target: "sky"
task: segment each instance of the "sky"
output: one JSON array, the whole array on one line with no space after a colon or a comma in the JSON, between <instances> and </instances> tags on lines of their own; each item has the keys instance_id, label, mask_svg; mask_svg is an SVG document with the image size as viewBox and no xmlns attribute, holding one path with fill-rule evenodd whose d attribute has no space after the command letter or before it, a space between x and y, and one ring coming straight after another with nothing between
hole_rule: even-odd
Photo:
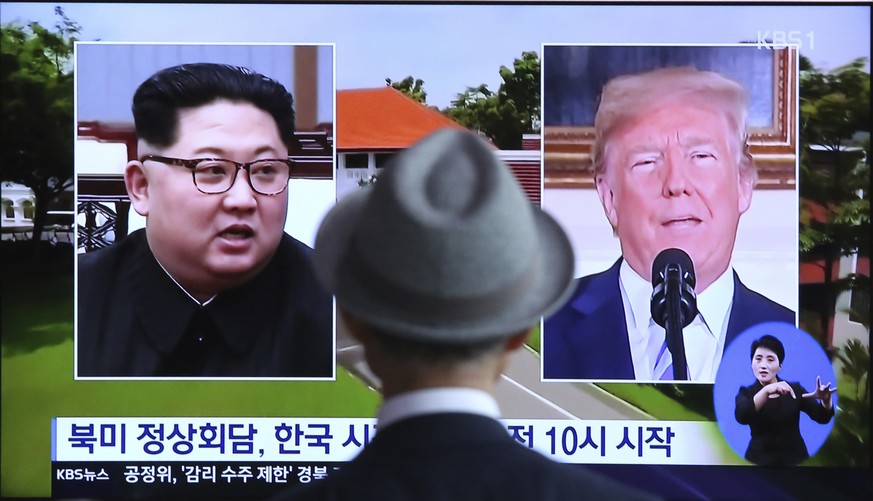
<instances>
[{"instance_id":1,"label":"sky","mask_svg":"<svg viewBox=\"0 0 873 501\"><path fill-rule=\"evenodd\" d=\"M730 43L791 36L802 44L800 52L825 71L849 62L860 56L870 58L870 6L610 6L524 5L403 5L97 4L12 3L0 3L0 23L37 21L46 26L55 24L54 5L62 5L68 17L82 25L81 40L156 42L323 42L336 44L336 77L338 90L385 86L385 78L400 80L409 75L424 79L428 104L444 108L465 88L485 83L495 92L500 85L499 66L508 66L526 50L541 52L542 43L669 43L673 44Z\"/></svg>"}]
</instances>

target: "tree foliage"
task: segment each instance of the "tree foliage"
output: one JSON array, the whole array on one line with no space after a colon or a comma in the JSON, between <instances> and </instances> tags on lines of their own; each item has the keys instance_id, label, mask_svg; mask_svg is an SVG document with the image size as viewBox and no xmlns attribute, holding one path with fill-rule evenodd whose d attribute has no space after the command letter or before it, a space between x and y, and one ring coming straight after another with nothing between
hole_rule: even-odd
<instances>
[{"instance_id":1,"label":"tree foliage","mask_svg":"<svg viewBox=\"0 0 873 501\"><path fill-rule=\"evenodd\" d=\"M869 467L871 407L869 387L870 352L866 343L856 340L851 340L836 353L842 364L842 374L854 388L852 393L841 387L837 403L839 411L835 419L833 432L817 456L827 464L836 464L855 467Z\"/></svg>"},{"instance_id":2,"label":"tree foliage","mask_svg":"<svg viewBox=\"0 0 873 501\"><path fill-rule=\"evenodd\" d=\"M841 278L831 276L831 271L842 256L856 255L870 258L870 207L869 200L870 162L870 75L863 70L866 60L861 58L827 73L814 67L807 58L801 57L800 88L800 128L801 142L799 187L802 203L800 218L800 246L802 260L822 264L825 282L813 316L818 318L818 329L823 336L835 311L837 294L846 290L870 296L870 276L854 273ZM834 464L847 462L854 466L869 466L870 403L868 390L869 350L865 342L852 341L835 351L842 364L842 375L857 389L854 393L841 391L838 403L840 410L833 435L818 454ZM854 316L865 324L869 334L869 312L853 312Z\"/></svg>"},{"instance_id":3,"label":"tree foliage","mask_svg":"<svg viewBox=\"0 0 873 501\"><path fill-rule=\"evenodd\" d=\"M800 76L801 98L800 111L801 159L800 195L806 200L828 209L830 216L822 228L823 221L807 221L801 229L809 231L804 240L804 250L813 250L817 245L835 245L843 255L859 252L869 252L869 231L869 198L859 192L869 187L869 155L864 155L864 147L869 151L869 134L864 145L858 137L861 131L870 131L870 75L862 70L867 60L860 58L827 74L815 68L807 61Z\"/></svg>"},{"instance_id":4,"label":"tree foliage","mask_svg":"<svg viewBox=\"0 0 873 501\"><path fill-rule=\"evenodd\" d=\"M540 126L540 62L538 54L534 51L527 51L522 53L521 57L514 60L512 69L502 65L498 71L503 82L495 94L484 84L474 87L469 87L457 96L443 112L452 119L470 129L478 131L488 137L501 149L521 149L523 134L539 132Z\"/></svg>"},{"instance_id":5,"label":"tree foliage","mask_svg":"<svg viewBox=\"0 0 873 501\"><path fill-rule=\"evenodd\" d=\"M386 84L402 92L413 99L425 105L427 94L424 88L424 81L421 79L415 79L411 76L408 76L400 81L393 81L389 78L385 78Z\"/></svg>"},{"instance_id":6,"label":"tree foliage","mask_svg":"<svg viewBox=\"0 0 873 501\"><path fill-rule=\"evenodd\" d=\"M870 75L863 70L866 61L863 57L827 73L816 68L805 58L801 58L800 89L800 124L801 144L799 189L802 198L800 240L802 259L822 263L825 271L825 288L818 314L820 330L824 332L834 311L837 294L848 287L857 287L858 280L837 279L830 276L830 271L841 256L857 255L870 257L869 153L864 154L864 148L869 149L869 136L863 138L859 131L870 131Z\"/></svg>"},{"instance_id":7,"label":"tree foliage","mask_svg":"<svg viewBox=\"0 0 873 501\"><path fill-rule=\"evenodd\" d=\"M16 22L0 25L0 122L2 129L0 136L0 180L26 185L34 191L35 201L33 240L39 241L44 225L48 204L73 184L73 79L72 66L73 44L80 29L79 25L68 18L60 7L56 7L57 23L50 29L33 22L23 26Z\"/></svg>"},{"instance_id":8,"label":"tree foliage","mask_svg":"<svg viewBox=\"0 0 873 501\"><path fill-rule=\"evenodd\" d=\"M869 130L870 118L870 75L863 69L866 63L866 58L859 58L830 72L822 72L809 64L807 69L801 72L800 78L801 92L801 137L809 144L818 144L834 152L839 151L840 147L852 142L852 138L858 131Z\"/></svg>"}]
</instances>

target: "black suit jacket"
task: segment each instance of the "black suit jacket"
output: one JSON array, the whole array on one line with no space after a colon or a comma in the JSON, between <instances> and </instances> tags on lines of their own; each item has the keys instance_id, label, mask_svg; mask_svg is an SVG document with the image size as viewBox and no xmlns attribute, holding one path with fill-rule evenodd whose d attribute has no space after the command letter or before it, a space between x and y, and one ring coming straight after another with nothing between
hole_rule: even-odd
<instances>
[{"instance_id":1,"label":"black suit jacket","mask_svg":"<svg viewBox=\"0 0 873 501\"><path fill-rule=\"evenodd\" d=\"M319 286L309 261L310 248L287 234L283 235L278 248L264 270L246 284L220 293L206 306L200 307L163 271L151 252L144 229L139 230L106 249L80 255L78 270L77 358L79 376L116 377L164 377L183 376L206 377L331 377L333 372L332 297ZM195 335L207 341L194 344Z\"/></svg>"},{"instance_id":2,"label":"black suit jacket","mask_svg":"<svg viewBox=\"0 0 873 501\"><path fill-rule=\"evenodd\" d=\"M749 425L751 430L751 439L745 457L749 461L759 465L776 466L794 465L808 458L809 454L799 428L800 413L805 412L815 421L822 424L828 423L834 415L834 408L826 409L817 399L800 397L807 392L800 384L793 382L789 383L795 393L796 399L786 394L768 400L760 410L756 410L753 399L756 393L763 388L758 381L749 386L741 387L736 397L735 417L739 423Z\"/></svg>"},{"instance_id":3,"label":"black suit jacket","mask_svg":"<svg viewBox=\"0 0 873 501\"><path fill-rule=\"evenodd\" d=\"M626 319L619 284L620 258L609 270L581 278L573 295L563 307L545 322L543 331L542 358L544 377L548 379L635 379L628 337ZM770 321L776 321L795 324L794 312L747 288L734 271L734 289L733 302L726 334L725 347L743 331L755 325Z\"/></svg>"},{"instance_id":4,"label":"black suit jacket","mask_svg":"<svg viewBox=\"0 0 873 501\"><path fill-rule=\"evenodd\" d=\"M358 500L400 501L519 500L545 501L556 500L578 500L649 499L644 495L589 472L582 467L557 463L515 441L499 421L479 415L459 413L442 413L409 418L393 424L378 432L371 443L352 461L323 480L313 482L302 488L282 493L275 500L321 500L325 501Z\"/></svg>"}]
</instances>

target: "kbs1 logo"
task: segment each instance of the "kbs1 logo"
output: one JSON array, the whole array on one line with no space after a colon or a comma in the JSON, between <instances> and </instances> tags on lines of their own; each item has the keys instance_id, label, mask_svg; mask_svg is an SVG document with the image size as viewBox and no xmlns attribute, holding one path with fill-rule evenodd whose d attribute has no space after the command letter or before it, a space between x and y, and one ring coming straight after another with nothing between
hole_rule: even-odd
<instances>
[{"instance_id":1,"label":"kbs1 logo","mask_svg":"<svg viewBox=\"0 0 873 501\"><path fill-rule=\"evenodd\" d=\"M810 31L805 33L799 30L757 30L756 46L759 50L764 49L770 50L783 47L787 45L795 45L800 49L807 48L805 49L814 50L814 32Z\"/></svg>"}]
</instances>

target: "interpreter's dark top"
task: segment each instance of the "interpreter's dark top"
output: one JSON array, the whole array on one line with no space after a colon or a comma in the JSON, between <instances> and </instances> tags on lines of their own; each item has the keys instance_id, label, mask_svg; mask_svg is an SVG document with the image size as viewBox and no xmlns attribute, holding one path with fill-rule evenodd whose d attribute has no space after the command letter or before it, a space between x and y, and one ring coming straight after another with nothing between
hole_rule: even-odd
<instances>
[{"instance_id":1,"label":"interpreter's dark top","mask_svg":"<svg viewBox=\"0 0 873 501\"><path fill-rule=\"evenodd\" d=\"M161 268L149 248L144 230L138 230L111 247L79 256L78 266L77 373L79 377L331 377L333 368L332 297L321 289L311 269L307 246L285 233L273 258L260 274L244 285L220 293L204 307L199 306Z\"/></svg>"},{"instance_id":2,"label":"interpreter's dark top","mask_svg":"<svg viewBox=\"0 0 873 501\"><path fill-rule=\"evenodd\" d=\"M464 413L440 413L407 418L382 428L357 457L323 479L279 493L270 501L377 501L530 500L534 501L629 500L643 500L656 498L587 470L583 466L557 463L517 442L500 422L489 417Z\"/></svg>"},{"instance_id":3,"label":"interpreter's dark top","mask_svg":"<svg viewBox=\"0 0 873 501\"><path fill-rule=\"evenodd\" d=\"M799 384L795 382L789 383L797 398L792 398L791 394L783 394L776 398L769 399L759 411L755 409L753 397L763 388L758 380L752 385L740 388L736 398L735 416L738 423L750 425L751 439L744 458L755 464L773 466L794 465L808 458L809 454L799 429L800 413L805 412L815 421L822 424L828 423L834 415L834 408L826 409L816 398L801 398L807 391Z\"/></svg>"}]
</instances>

